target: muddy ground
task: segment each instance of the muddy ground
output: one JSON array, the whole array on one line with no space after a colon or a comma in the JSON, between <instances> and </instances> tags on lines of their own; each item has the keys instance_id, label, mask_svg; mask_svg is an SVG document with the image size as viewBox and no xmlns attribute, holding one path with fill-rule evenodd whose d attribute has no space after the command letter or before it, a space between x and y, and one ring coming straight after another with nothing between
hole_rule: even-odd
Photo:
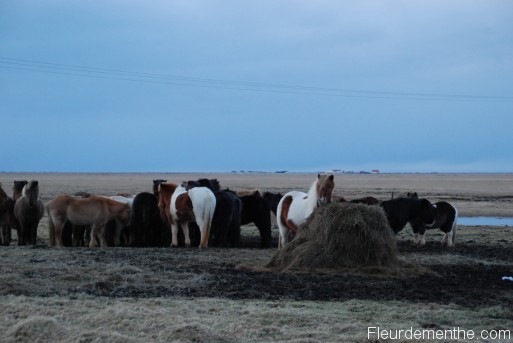
<instances>
[{"instance_id":1,"label":"muddy ground","mask_svg":"<svg viewBox=\"0 0 513 343\"><path fill-rule=\"evenodd\" d=\"M468 228L467 231L499 231L504 237L491 244L475 242L460 231L460 240L454 249L443 248L435 239L436 235L423 247L414 246L405 234L398 240L398 251L403 261L414 263L426 269L421 275L408 276L408 271L387 277L378 274L349 271L343 274L322 272L284 273L267 270L252 271L249 266L264 266L275 249L258 249L258 236L246 236L244 249L210 248L204 250L193 248L106 248L102 249L78 248L55 249L42 244L32 247L2 247L0 254L2 265L0 295L49 296L57 295L71 297L81 293L94 296L121 297L215 297L231 299L292 300L331 300L342 301L350 299L387 300L446 304L451 303L470 308L481 305L485 300L488 305L502 305L513 308L513 282L504 282L501 277L513 274L513 229L495 228Z\"/></svg>"}]
</instances>

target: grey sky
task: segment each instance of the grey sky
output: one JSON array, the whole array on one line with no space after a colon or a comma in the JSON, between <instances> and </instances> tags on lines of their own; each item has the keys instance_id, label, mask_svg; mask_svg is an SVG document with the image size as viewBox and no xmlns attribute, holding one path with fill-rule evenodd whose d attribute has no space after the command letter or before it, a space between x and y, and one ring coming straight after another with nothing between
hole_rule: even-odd
<instances>
[{"instance_id":1,"label":"grey sky","mask_svg":"<svg viewBox=\"0 0 513 343\"><path fill-rule=\"evenodd\" d=\"M0 171L182 171L281 170L298 171L379 169L385 172L513 172L513 81L513 1L209 1L11 1L0 4L0 108L4 147L0 151Z\"/></svg>"}]
</instances>

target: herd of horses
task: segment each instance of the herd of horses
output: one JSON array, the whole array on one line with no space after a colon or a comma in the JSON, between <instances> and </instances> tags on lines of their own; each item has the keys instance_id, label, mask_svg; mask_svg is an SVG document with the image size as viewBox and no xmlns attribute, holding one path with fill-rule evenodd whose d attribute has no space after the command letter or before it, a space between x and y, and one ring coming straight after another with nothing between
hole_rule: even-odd
<instances>
[{"instance_id":1,"label":"herd of horses","mask_svg":"<svg viewBox=\"0 0 513 343\"><path fill-rule=\"evenodd\" d=\"M262 194L258 189L238 191L222 189L217 179L200 179L179 184L160 179L153 181L153 193L143 192L136 195L121 194L114 196L107 196L83 194L79 196L59 195L46 204L49 226L49 245L58 247L69 246L130 246L134 247L185 246L198 246L205 249L209 244L219 247L229 246L236 247L240 245L241 225L253 223L260 232L260 248L269 248L271 244L271 212L275 214L279 232L278 248L285 246L316 208L332 202L348 202L342 197L333 195L335 184L333 175L322 175L318 174L307 192L291 191L285 194L266 192ZM455 245L458 210L446 201L432 203L427 199L418 197L417 193L408 193L404 196L383 201L370 196L349 201L382 208L393 232L398 233L409 223L415 235L414 244L425 245L425 230L438 228L445 233L441 243L450 247ZM17 230L18 245L36 245L37 227L44 214L45 207L39 197L38 181L14 181L12 198L7 195L0 185L0 244L9 245L11 241L11 230Z\"/></svg>"}]
</instances>

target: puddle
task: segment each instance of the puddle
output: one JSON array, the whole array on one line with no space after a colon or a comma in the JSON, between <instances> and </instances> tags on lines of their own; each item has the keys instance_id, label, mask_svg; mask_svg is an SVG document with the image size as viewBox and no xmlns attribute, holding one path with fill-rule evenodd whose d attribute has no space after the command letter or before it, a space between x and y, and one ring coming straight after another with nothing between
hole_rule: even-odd
<instances>
[{"instance_id":1,"label":"puddle","mask_svg":"<svg viewBox=\"0 0 513 343\"><path fill-rule=\"evenodd\" d=\"M458 217L458 225L471 226L513 226L513 217L490 217L483 216L479 217Z\"/></svg>"}]
</instances>

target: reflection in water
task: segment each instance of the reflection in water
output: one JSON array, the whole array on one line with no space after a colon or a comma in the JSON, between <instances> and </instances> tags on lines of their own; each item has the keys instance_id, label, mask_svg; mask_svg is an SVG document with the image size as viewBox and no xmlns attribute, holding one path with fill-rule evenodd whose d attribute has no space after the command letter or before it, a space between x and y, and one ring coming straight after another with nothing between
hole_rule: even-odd
<instances>
[{"instance_id":1,"label":"reflection in water","mask_svg":"<svg viewBox=\"0 0 513 343\"><path fill-rule=\"evenodd\" d=\"M513 226L513 217L490 217L483 216L479 217L458 217L458 225L471 226Z\"/></svg>"}]
</instances>

